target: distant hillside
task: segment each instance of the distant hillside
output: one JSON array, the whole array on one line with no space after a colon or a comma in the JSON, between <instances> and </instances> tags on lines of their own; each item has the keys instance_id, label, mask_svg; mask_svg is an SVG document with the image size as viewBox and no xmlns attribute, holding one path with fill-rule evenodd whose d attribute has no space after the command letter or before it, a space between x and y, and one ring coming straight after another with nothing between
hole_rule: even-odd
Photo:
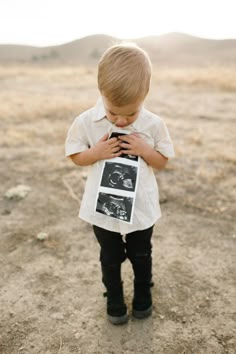
<instances>
[{"instance_id":1,"label":"distant hillside","mask_svg":"<svg viewBox=\"0 0 236 354\"><path fill-rule=\"evenodd\" d=\"M212 65L222 65L227 66L236 64L236 39L226 40L212 40L199 38L184 34L178 33L170 33L162 36L153 36L132 40L145 49L149 54L153 63L166 66L171 65L186 66L201 65L199 66ZM96 64L99 58L106 48L113 44L121 42L120 39L104 35L93 35L76 40L72 42L57 46L45 47L41 48L37 47L16 45L0 45L0 64L13 63L22 63L57 64L92 65Z\"/></svg>"}]
</instances>

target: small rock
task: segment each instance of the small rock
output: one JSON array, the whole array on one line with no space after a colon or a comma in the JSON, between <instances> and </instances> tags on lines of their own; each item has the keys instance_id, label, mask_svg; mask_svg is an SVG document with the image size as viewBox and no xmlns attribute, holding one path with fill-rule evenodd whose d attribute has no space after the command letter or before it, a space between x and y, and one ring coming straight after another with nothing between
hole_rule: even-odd
<instances>
[{"instance_id":1,"label":"small rock","mask_svg":"<svg viewBox=\"0 0 236 354\"><path fill-rule=\"evenodd\" d=\"M51 316L53 319L59 320L63 320L64 319L64 315L61 313L56 313Z\"/></svg>"},{"instance_id":2,"label":"small rock","mask_svg":"<svg viewBox=\"0 0 236 354\"><path fill-rule=\"evenodd\" d=\"M173 313L177 313L177 309L178 311L177 307L173 307L169 310Z\"/></svg>"},{"instance_id":3,"label":"small rock","mask_svg":"<svg viewBox=\"0 0 236 354\"><path fill-rule=\"evenodd\" d=\"M230 345L235 343L234 338L230 338L232 339L229 339L227 343L230 344Z\"/></svg>"},{"instance_id":4,"label":"small rock","mask_svg":"<svg viewBox=\"0 0 236 354\"><path fill-rule=\"evenodd\" d=\"M36 238L41 241L47 240L49 236L48 233L44 232L41 232L37 234Z\"/></svg>"},{"instance_id":5,"label":"small rock","mask_svg":"<svg viewBox=\"0 0 236 354\"><path fill-rule=\"evenodd\" d=\"M2 215L7 215L11 214L11 211L7 209L5 209L2 213Z\"/></svg>"},{"instance_id":6,"label":"small rock","mask_svg":"<svg viewBox=\"0 0 236 354\"><path fill-rule=\"evenodd\" d=\"M160 203L161 204L167 203L168 200L166 196L165 195L161 195L163 196L160 196L160 201L159 199Z\"/></svg>"},{"instance_id":7,"label":"small rock","mask_svg":"<svg viewBox=\"0 0 236 354\"><path fill-rule=\"evenodd\" d=\"M6 197L4 198L18 200L25 198L27 194L31 191L31 187L30 187L26 185L19 185L17 186L12 188L6 191L6 192L4 196Z\"/></svg>"},{"instance_id":8,"label":"small rock","mask_svg":"<svg viewBox=\"0 0 236 354\"><path fill-rule=\"evenodd\" d=\"M159 317L162 321L165 317L164 315L159 315Z\"/></svg>"}]
</instances>

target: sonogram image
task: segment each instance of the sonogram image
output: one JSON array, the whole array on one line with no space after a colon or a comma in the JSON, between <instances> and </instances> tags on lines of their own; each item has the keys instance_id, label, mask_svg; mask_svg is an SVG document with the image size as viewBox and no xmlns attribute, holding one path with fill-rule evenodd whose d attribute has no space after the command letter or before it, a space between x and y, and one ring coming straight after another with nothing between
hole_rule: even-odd
<instances>
[{"instance_id":1,"label":"sonogram image","mask_svg":"<svg viewBox=\"0 0 236 354\"><path fill-rule=\"evenodd\" d=\"M97 212L101 213L114 218L129 222L131 217L131 213L133 201L133 198L104 193L100 192L98 197L96 209Z\"/></svg>"},{"instance_id":2,"label":"sonogram image","mask_svg":"<svg viewBox=\"0 0 236 354\"><path fill-rule=\"evenodd\" d=\"M101 181L98 189L98 193L96 203L96 212L100 213L127 223L132 223L132 218L137 184L138 180L139 164L139 156L130 156L123 154L126 159L122 159L118 157L114 159L105 160L102 172ZM126 135L126 133L113 132L110 137L118 137L121 135ZM133 162L125 160L128 158Z\"/></svg>"},{"instance_id":3,"label":"sonogram image","mask_svg":"<svg viewBox=\"0 0 236 354\"><path fill-rule=\"evenodd\" d=\"M105 165L102 178L101 185L103 187L119 189L120 190L135 191L136 182L137 178L137 167L120 163L110 162L106 162Z\"/></svg>"}]
</instances>

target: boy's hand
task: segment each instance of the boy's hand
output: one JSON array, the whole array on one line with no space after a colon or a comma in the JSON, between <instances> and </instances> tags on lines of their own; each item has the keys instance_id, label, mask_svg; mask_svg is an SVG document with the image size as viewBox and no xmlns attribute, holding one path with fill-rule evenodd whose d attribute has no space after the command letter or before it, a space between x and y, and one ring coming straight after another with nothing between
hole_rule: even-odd
<instances>
[{"instance_id":1,"label":"boy's hand","mask_svg":"<svg viewBox=\"0 0 236 354\"><path fill-rule=\"evenodd\" d=\"M118 139L114 137L115 138L108 139L109 135L107 132L98 142L97 142L91 150L93 151L94 157L98 160L110 159L121 155L120 148Z\"/></svg>"},{"instance_id":2,"label":"boy's hand","mask_svg":"<svg viewBox=\"0 0 236 354\"><path fill-rule=\"evenodd\" d=\"M132 133L128 135L122 135L117 138L121 141L120 144L121 151L120 152L124 154L128 154L132 155L141 156L141 157L147 153L150 148L151 148L149 144L148 144L141 138L139 134L135 133ZM121 149L123 148L124 150Z\"/></svg>"}]
</instances>

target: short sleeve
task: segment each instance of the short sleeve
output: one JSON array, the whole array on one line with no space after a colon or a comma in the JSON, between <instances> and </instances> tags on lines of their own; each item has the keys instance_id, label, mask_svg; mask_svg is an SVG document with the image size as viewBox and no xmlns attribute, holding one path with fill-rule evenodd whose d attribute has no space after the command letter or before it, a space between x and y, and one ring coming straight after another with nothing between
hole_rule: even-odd
<instances>
[{"instance_id":1,"label":"short sleeve","mask_svg":"<svg viewBox=\"0 0 236 354\"><path fill-rule=\"evenodd\" d=\"M175 155L173 144L171 139L167 128L163 120L161 118L160 120L157 129L155 137L155 141L154 146L155 150L159 152L163 155L168 158L170 157L174 157Z\"/></svg>"},{"instance_id":2,"label":"short sleeve","mask_svg":"<svg viewBox=\"0 0 236 354\"><path fill-rule=\"evenodd\" d=\"M78 116L73 122L68 132L65 144L65 154L67 157L73 154L81 152L87 150L89 147L88 139L85 133L85 130L82 116Z\"/></svg>"}]
</instances>

